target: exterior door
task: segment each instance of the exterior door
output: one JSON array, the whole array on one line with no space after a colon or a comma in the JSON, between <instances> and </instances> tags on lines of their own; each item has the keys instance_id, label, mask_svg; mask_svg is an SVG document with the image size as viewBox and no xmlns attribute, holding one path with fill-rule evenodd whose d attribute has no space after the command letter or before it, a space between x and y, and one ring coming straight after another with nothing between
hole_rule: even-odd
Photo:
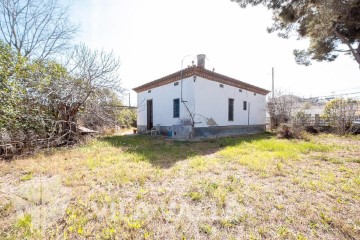
<instances>
[{"instance_id":1,"label":"exterior door","mask_svg":"<svg viewBox=\"0 0 360 240\"><path fill-rule=\"evenodd\" d=\"M151 129L153 126L153 101L151 100L147 100L147 130L151 130Z\"/></svg>"}]
</instances>

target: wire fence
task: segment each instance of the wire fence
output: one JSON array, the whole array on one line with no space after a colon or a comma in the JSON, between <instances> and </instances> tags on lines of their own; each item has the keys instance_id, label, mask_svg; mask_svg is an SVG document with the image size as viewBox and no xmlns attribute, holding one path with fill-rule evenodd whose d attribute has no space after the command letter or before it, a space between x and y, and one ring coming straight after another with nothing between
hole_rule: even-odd
<instances>
[{"instance_id":1,"label":"wire fence","mask_svg":"<svg viewBox=\"0 0 360 240\"><path fill-rule=\"evenodd\" d=\"M331 120L327 118L322 117L318 115L314 115L316 116L309 116L299 119L294 118L288 119L289 120L284 123L295 125L293 126L310 127L316 128L320 130L330 130L335 127L341 125L349 132L357 133L360 132L360 115L350 116L352 117L339 118L335 120L333 119ZM267 117L266 122L266 123L269 129L271 126L271 119Z\"/></svg>"}]
</instances>

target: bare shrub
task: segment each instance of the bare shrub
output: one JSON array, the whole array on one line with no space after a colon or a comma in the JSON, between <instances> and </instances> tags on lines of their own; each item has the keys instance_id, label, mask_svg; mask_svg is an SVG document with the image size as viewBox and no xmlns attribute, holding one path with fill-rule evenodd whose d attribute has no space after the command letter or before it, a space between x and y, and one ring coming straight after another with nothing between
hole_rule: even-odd
<instances>
[{"instance_id":1,"label":"bare shrub","mask_svg":"<svg viewBox=\"0 0 360 240\"><path fill-rule=\"evenodd\" d=\"M319 132L320 131L313 126L306 126L305 129L306 132L312 134L318 134Z\"/></svg>"},{"instance_id":2,"label":"bare shrub","mask_svg":"<svg viewBox=\"0 0 360 240\"><path fill-rule=\"evenodd\" d=\"M351 98L347 99L342 98L338 98L332 100L326 104L324 111L323 118L327 120L332 130L336 133L342 135L349 133L353 128L353 123L356 118L356 113L359 108L359 101Z\"/></svg>"},{"instance_id":3,"label":"bare shrub","mask_svg":"<svg viewBox=\"0 0 360 240\"><path fill-rule=\"evenodd\" d=\"M305 130L303 126L299 125L289 124L283 123L278 127L276 131L277 135L278 138L283 139L298 139L309 140L309 137L304 130Z\"/></svg>"},{"instance_id":4,"label":"bare shrub","mask_svg":"<svg viewBox=\"0 0 360 240\"><path fill-rule=\"evenodd\" d=\"M290 94L285 94L281 91L279 90L275 92L275 96L268 99L267 104L267 110L270 116L271 128L271 129L275 129L281 125L281 124L290 122L292 112L296 104L296 97Z\"/></svg>"}]
</instances>

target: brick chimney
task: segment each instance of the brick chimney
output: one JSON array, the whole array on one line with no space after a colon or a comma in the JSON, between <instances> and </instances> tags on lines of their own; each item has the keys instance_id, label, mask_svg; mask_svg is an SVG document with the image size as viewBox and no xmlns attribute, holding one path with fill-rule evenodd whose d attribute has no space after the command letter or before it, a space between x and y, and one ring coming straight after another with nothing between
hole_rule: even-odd
<instances>
[{"instance_id":1,"label":"brick chimney","mask_svg":"<svg viewBox=\"0 0 360 240\"><path fill-rule=\"evenodd\" d=\"M197 66L201 68L205 68L205 61L206 55L204 54L201 54L197 55Z\"/></svg>"}]
</instances>

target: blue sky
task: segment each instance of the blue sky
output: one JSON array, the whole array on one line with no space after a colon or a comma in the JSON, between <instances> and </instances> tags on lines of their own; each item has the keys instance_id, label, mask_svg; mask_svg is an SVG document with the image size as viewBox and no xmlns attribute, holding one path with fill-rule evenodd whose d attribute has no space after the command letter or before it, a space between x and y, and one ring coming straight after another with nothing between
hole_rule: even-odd
<instances>
[{"instance_id":1,"label":"blue sky","mask_svg":"<svg viewBox=\"0 0 360 240\"><path fill-rule=\"evenodd\" d=\"M340 56L337 61L330 63L326 62L316 63L309 67L300 66L295 63L292 51L296 48L306 48L307 40L297 41L295 37L289 40L281 39L274 34L268 34L265 28L271 25L271 13L266 9L262 7L243 9L229 0L81 0L72 0L71 13L71 19L80 25L80 30L75 42L83 42L92 48L111 50L121 58L120 74L123 87L129 89L180 70L183 57L187 55L195 56L203 52L207 57L206 68L210 69L215 68L216 72L271 90L271 68L275 67L275 88L301 96L307 97L328 95L334 93L360 92L360 71L356 62L349 56ZM191 64L193 57L187 57L184 61L185 66ZM132 103L135 104L135 93L132 91ZM66 3L70 0L61 0Z\"/></svg>"}]
</instances>

